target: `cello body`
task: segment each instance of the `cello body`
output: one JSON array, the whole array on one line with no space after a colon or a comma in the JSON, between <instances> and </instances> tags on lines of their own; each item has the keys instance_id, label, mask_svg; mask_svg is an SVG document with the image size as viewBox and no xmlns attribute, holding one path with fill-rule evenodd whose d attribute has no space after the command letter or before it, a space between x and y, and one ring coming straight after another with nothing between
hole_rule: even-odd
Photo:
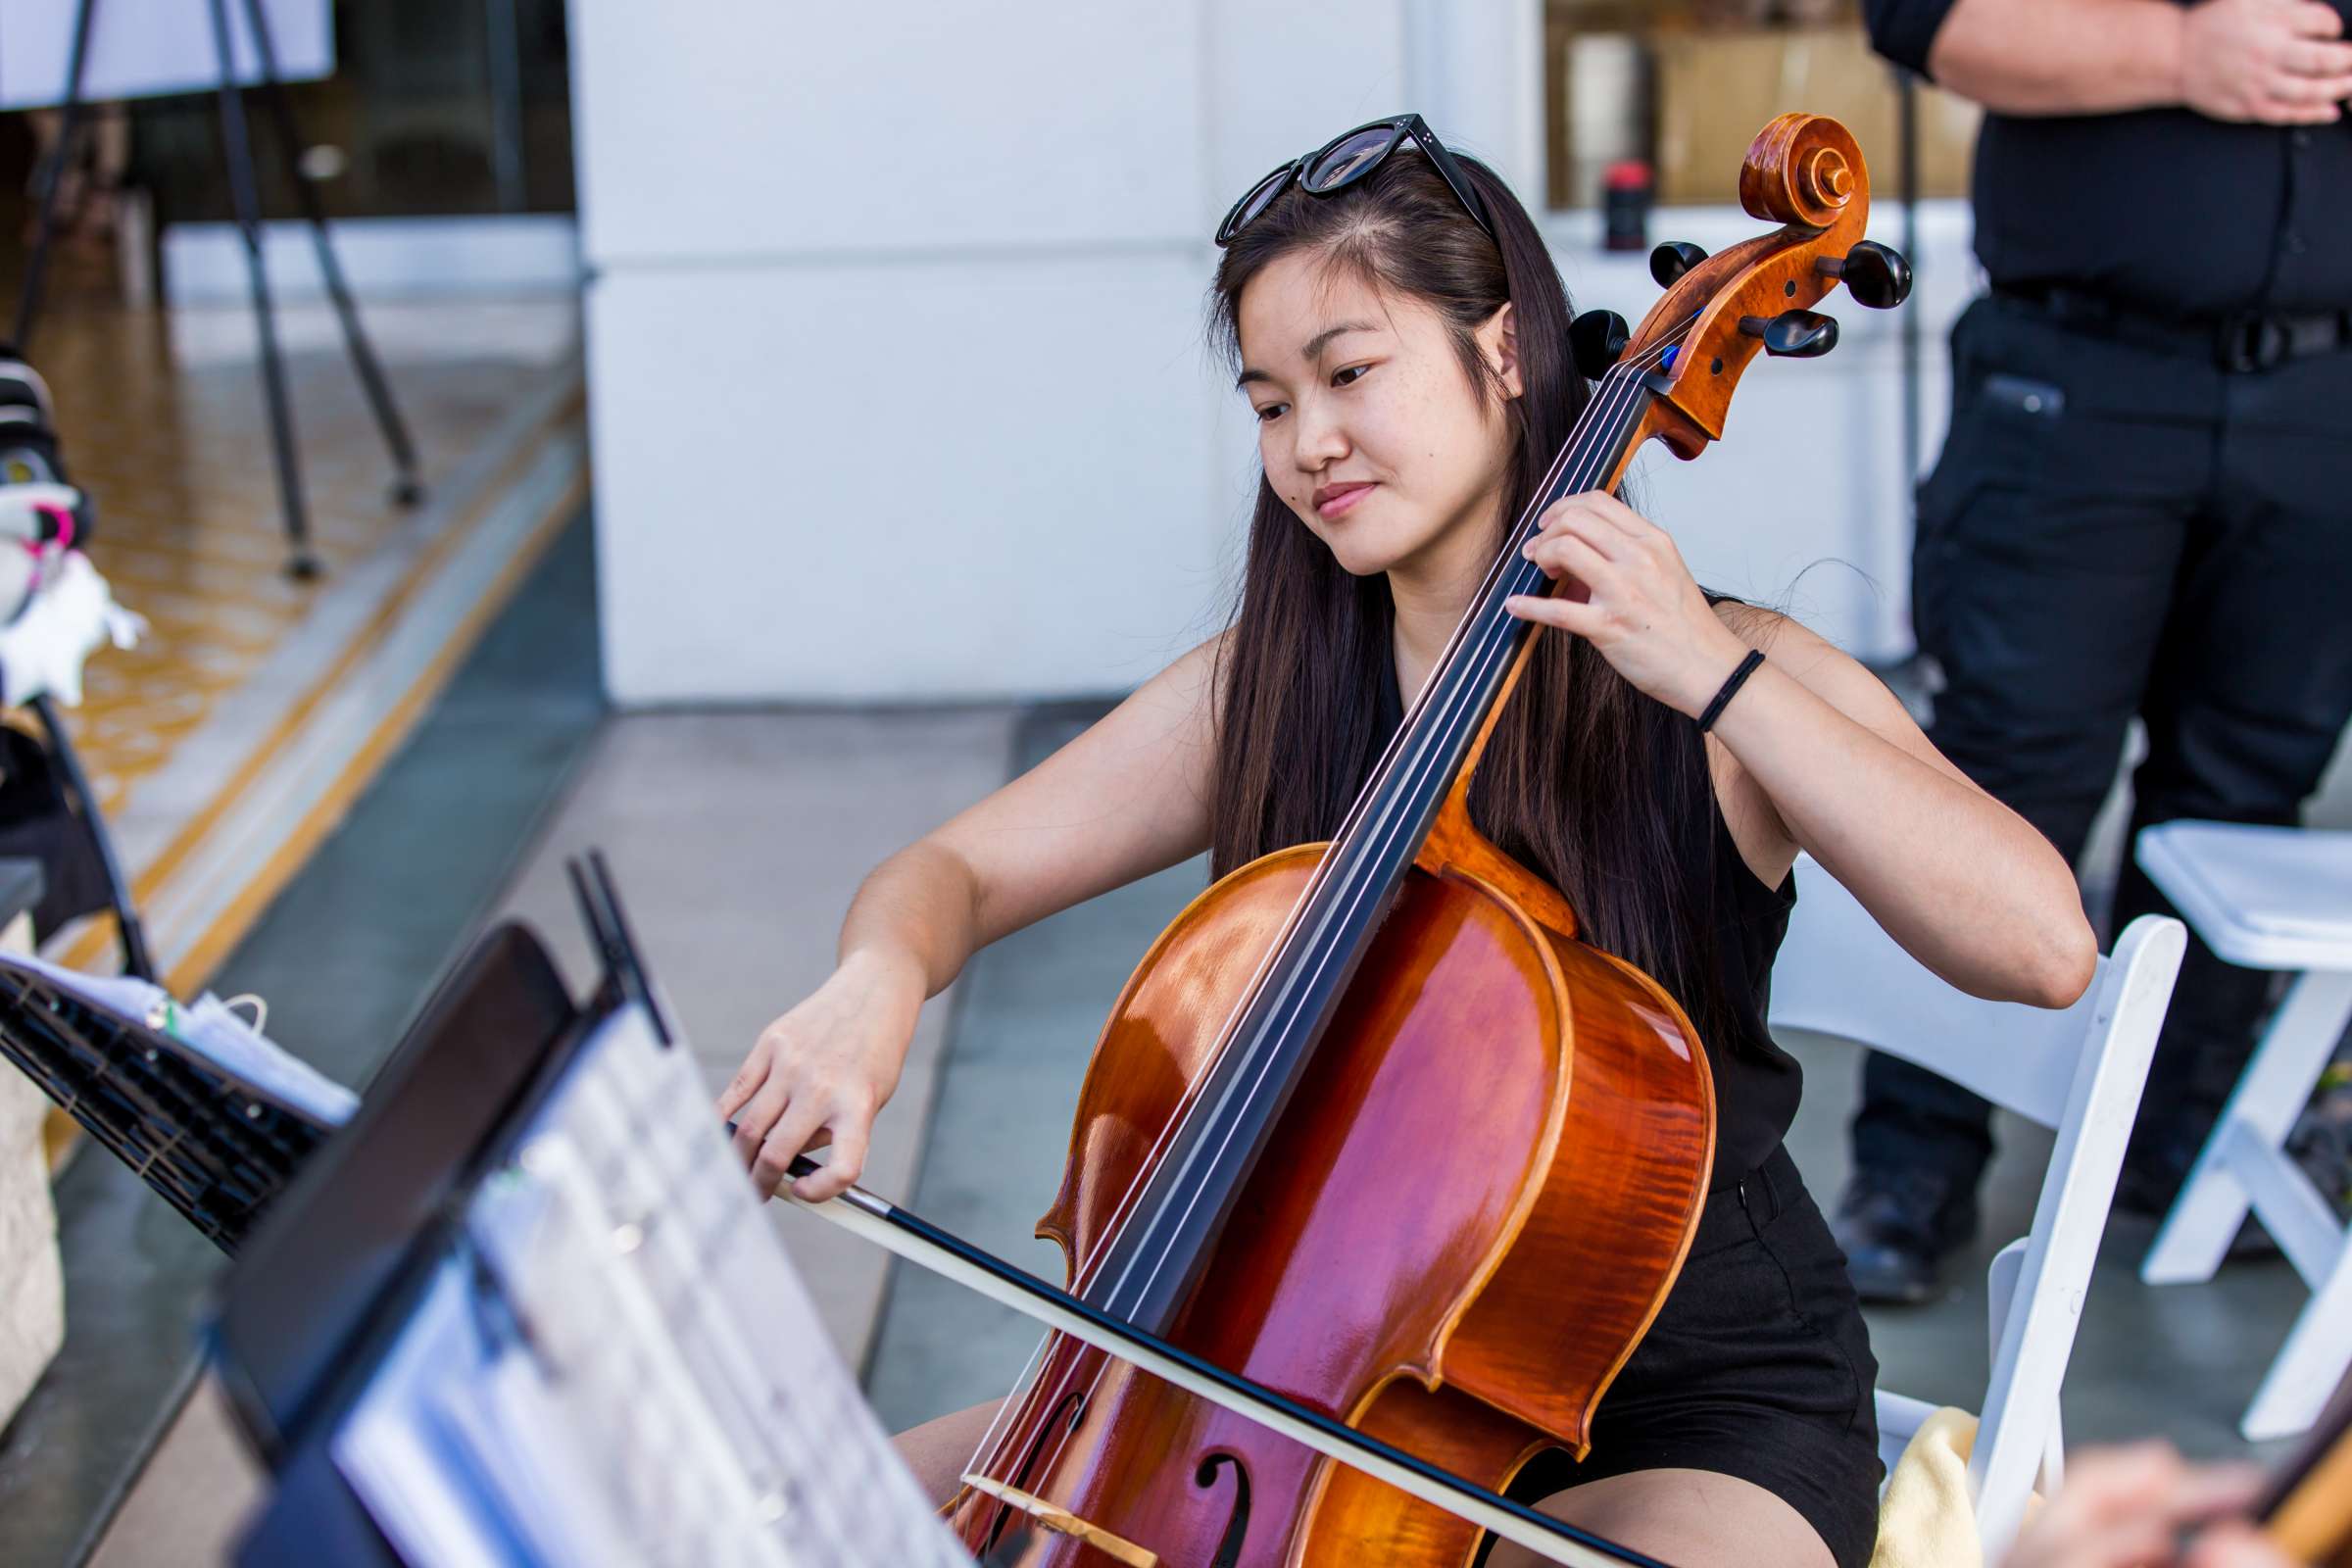
<instances>
[{"instance_id":1,"label":"cello body","mask_svg":"<svg viewBox=\"0 0 2352 1568\"><path fill-rule=\"evenodd\" d=\"M1168 1338L1178 1345L1495 1490L1544 1447L1585 1451L1592 1408L1670 1288L1695 1223L1713 1152L1712 1088L1701 1049L1677 1004L1641 972L1542 923L1496 881L1454 866L1411 872L1280 1124L1279 1151L1252 1172L1201 1283ZM1010 1417L1011 1483L1175 1565L1469 1563L1478 1529L1058 1337L1027 1407ZM1195 900L1139 964L1105 1026L1082 1091L1062 1190L1038 1231L1061 1244L1076 1279L1199 1070L1323 852L1310 844L1242 866ZM982 1557L1020 1520L994 1497L967 1492L954 1516L966 1544ZM1074 1565L1114 1560L1069 1536L1039 1533L1018 1561Z\"/></svg>"}]
</instances>

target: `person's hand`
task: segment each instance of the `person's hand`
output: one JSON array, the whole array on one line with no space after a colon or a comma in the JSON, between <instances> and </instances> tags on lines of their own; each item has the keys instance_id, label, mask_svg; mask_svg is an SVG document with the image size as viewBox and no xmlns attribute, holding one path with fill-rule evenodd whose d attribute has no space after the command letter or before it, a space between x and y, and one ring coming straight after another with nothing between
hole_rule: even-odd
<instances>
[{"instance_id":1,"label":"person's hand","mask_svg":"<svg viewBox=\"0 0 2352 1568\"><path fill-rule=\"evenodd\" d=\"M792 1183L794 1196L812 1202L840 1196L861 1173L874 1117L895 1090L923 996L923 983L871 955L854 954L809 997L767 1026L717 1102L719 1115L736 1123L734 1143L761 1196L773 1196L797 1154L829 1143L832 1151L820 1169Z\"/></svg>"},{"instance_id":2,"label":"person's hand","mask_svg":"<svg viewBox=\"0 0 2352 1568\"><path fill-rule=\"evenodd\" d=\"M2278 124L2328 123L2341 118L2340 104L2352 95L2352 45L2342 41L2343 18L2324 0L2201 0L2182 15L2181 99L2189 108L2214 120Z\"/></svg>"},{"instance_id":3,"label":"person's hand","mask_svg":"<svg viewBox=\"0 0 2352 1568\"><path fill-rule=\"evenodd\" d=\"M2180 1568L2293 1568L2286 1556L2241 1520L2229 1517L2249 1507L2263 1483L2260 1470L2247 1464L2189 1465L2167 1444L2156 1442L2090 1451L2068 1461L2065 1483L2020 1536L2003 1568L2145 1568L2176 1564ZM2180 1543L2183 1531L2206 1526L2182 1551Z\"/></svg>"},{"instance_id":4,"label":"person's hand","mask_svg":"<svg viewBox=\"0 0 2352 1568\"><path fill-rule=\"evenodd\" d=\"M1545 512L1541 532L1525 546L1522 553L1563 587L1550 596L1512 596L1504 604L1510 613L1534 623L1562 628L1589 639L1618 672L1642 692L1691 716L1698 716L1749 649L1720 621L1665 532L1608 494L1592 492L1563 499Z\"/></svg>"}]
</instances>

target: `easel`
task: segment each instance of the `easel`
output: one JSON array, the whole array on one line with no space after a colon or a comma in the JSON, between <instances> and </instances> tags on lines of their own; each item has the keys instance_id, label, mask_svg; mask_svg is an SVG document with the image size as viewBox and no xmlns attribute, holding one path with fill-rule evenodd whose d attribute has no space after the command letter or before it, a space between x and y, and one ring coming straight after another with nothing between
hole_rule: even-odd
<instances>
[{"instance_id":1,"label":"easel","mask_svg":"<svg viewBox=\"0 0 2352 1568\"><path fill-rule=\"evenodd\" d=\"M220 75L219 122L235 217L246 250L252 304L261 341L261 367L283 516L290 547L288 574L305 581L318 576L321 568L313 549L284 371L267 277L254 162L233 55L227 0L208 0ZM347 350L396 468L390 497L403 508L422 500L415 447L393 402L388 382L367 337L333 250L319 198L298 166L301 142L261 0L244 0L267 100ZM83 81L97 0L78 0L58 141L38 172L39 210L36 235L11 337L18 352L26 350L39 312L59 182L81 117Z\"/></svg>"}]
</instances>

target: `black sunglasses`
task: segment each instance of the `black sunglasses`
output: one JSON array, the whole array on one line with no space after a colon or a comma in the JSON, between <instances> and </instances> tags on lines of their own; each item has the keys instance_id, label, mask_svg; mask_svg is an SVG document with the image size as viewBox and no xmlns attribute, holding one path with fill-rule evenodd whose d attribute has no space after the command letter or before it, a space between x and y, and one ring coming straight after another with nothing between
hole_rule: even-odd
<instances>
[{"instance_id":1,"label":"black sunglasses","mask_svg":"<svg viewBox=\"0 0 2352 1568\"><path fill-rule=\"evenodd\" d=\"M1339 135L1324 146L1269 172L1234 205L1216 230L1215 244L1223 249L1296 180L1309 195L1327 196L1369 174L1407 138L1413 139L1479 225L1494 239L1495 233L1464 172L1418 114L1405 114L1374 122Z\"/></svg>"}]
</instances>

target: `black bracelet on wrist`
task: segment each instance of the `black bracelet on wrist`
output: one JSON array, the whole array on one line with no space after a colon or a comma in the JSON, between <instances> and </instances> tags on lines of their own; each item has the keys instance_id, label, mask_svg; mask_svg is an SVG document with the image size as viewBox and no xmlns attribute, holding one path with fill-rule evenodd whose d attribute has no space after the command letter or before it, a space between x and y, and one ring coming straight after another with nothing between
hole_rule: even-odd
<instances>
[{"instance_id":1,"label":"black bracelet on wrist","mask_svg":"<svg viewBox=\"0 0 2352 1568\"><path fill-rule=\"evenodd\" d=\"M1724 683L1698 719L1698 729L1701 734L1708 732L1734 697L1757 667L1766 661L1762 651L1750 650L1745 657Z\"/></svg>"}]
</instances>

